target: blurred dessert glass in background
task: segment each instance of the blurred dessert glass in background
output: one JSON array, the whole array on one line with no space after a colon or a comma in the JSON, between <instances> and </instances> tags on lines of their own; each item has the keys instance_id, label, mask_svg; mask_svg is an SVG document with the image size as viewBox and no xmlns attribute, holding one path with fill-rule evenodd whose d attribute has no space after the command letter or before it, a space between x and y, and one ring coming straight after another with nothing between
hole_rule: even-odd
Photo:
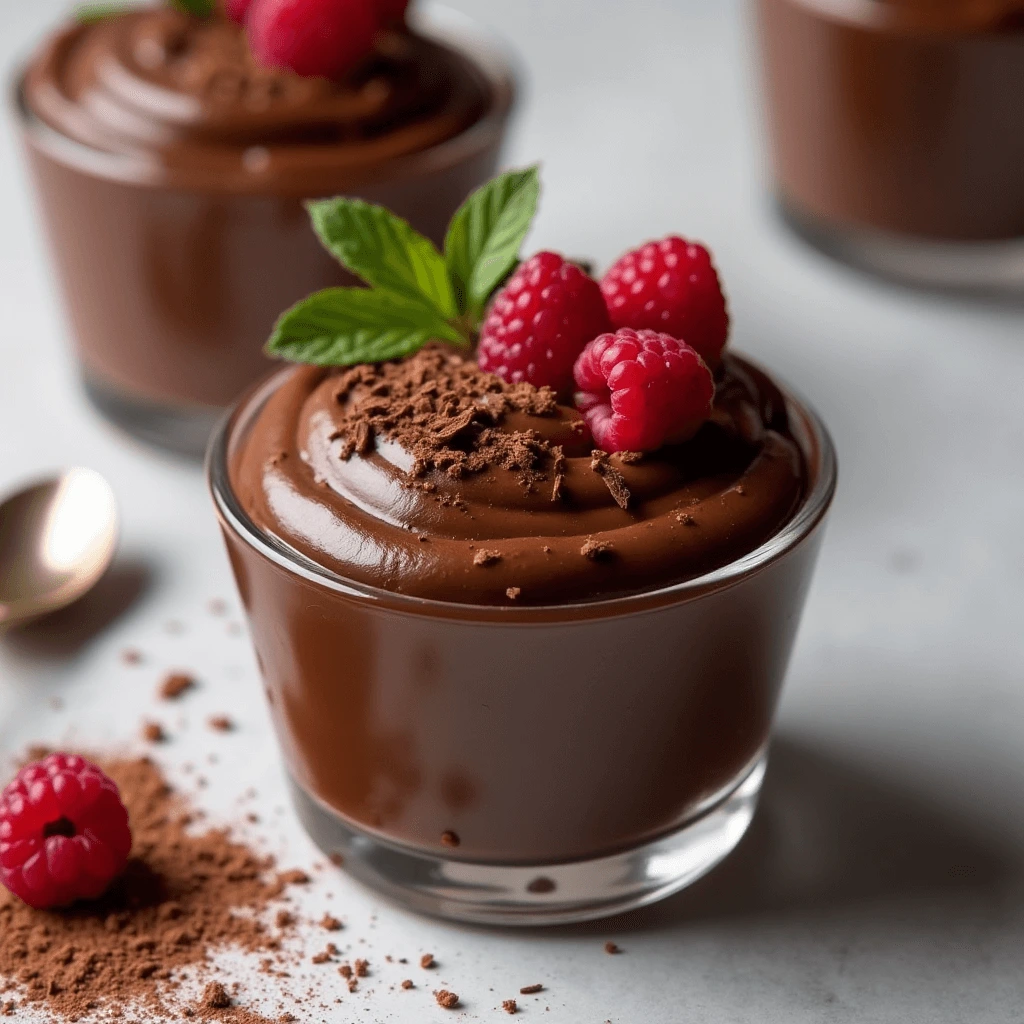
<instances>
[{"instance_id":1,"label":"blurred dessert glass in background","mask_svg":"<svg viewBox=\"0 0 1024 1024\"><path fill-rule=\"evenodd\" d=\"M1020 170L1024 162L1024 5L1018 0L757 0L757 19L776 196L788 221L805 237L836 256L867 268L924 285L1024 289L1024 190Z\"/></svg>"}]
</instances>

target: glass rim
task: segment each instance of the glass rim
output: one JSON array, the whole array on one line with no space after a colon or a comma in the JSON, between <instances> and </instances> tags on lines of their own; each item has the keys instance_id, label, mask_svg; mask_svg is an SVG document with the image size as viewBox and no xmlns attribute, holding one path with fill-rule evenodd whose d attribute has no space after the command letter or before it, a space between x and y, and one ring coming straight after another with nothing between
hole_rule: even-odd
<instances>
[{"instance_id":1,"label":"glass rim","mask_svg":"<svg viewBox=\"0 0 1024 1024\"><path fill-rule=\"evenodd\" d=\"M463 603L402 594L344 577L321 565L255 524L243 509L231 485L229 464L234 440L295 367L284 367L250 388L224 416L211 437L205 463L207 483L221 524L256 552L289 573L338 594L395 612L448 619L471 615L473 619L512 623L536 621L550 623L563 619L607 618L674 605L727 589L756 574L792 551L815 532L829 510L837 484L838 468L836 452L830 434L816 411L775 375L770 377L783 394L792 426L805 461L818 460L812 486L791 519L774 535L746 555L696 577L651 589L583 601L538 605L506 606ZM741 356L741 360L758 370L759 365Z\"/></svg>"},{"instance_id":2,"label":"glass rim","mask_svg":"<svg viewBox=\"0 0 1024 1024\"><path fill-rule=\"evenodd\" d=\"M456 135L421 150L399 154L372 166L355 168L350 171L358 177L371 170L371 179L397 183L408 176L443 171L479 153L501 136L518 100L518 61L503 40L469 15L440 3L430 3L415 12L412 24L426 36L458 50L473 64L490 86L493 101L479 118ZM70 136L41 119L28 105L23 88L31 59L21 62L8 83L8 104L27 141L58 162L104 179L142 186L179 188L185 191L238 192L236 188L219 188L217 176L211 172L183 176L177 171L169 172L147 152L103 150ZM339 186L329 184L326 171L324 194L337 192ZM269 193L254 187L243 194L257 196Z\"/></svg>"}]
</instances>

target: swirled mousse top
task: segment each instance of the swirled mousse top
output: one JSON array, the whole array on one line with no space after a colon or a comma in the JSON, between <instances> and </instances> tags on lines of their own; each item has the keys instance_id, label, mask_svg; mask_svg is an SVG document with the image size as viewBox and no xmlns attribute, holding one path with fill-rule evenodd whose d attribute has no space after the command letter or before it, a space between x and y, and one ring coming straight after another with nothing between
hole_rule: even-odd
<instances>
[{"instance_id":1,"label":"swirled mousse top","mask_svg":"<svg viewBox=\"0 0 1024 1024\"><path fill-rule=\"evenodd\" d=\"M256 525L342 577L406 595L476 605L551 604L592 600L654 589L700 575L749 553L778 532L795 512L805 492L806 464L789 428L784 397L766 376L736 357L725 356L712 415L691 440L643 454L597 452L579 411L559 403L553 391L526 383L510 384L450 349L433 345L404 360L335 370L301 366L289 372L259 412L235 454L230 476L237 498Z\"/></svg>"},{"instance_id":2,"label":"swirled mousse top","mask_svg":"<svg viewBox=\"0 0 1024 1024\"><path fill-rule=\"evenodd\" d=\"M390 160L421 152L455 137L480 120L494 98L482 72L462 54L413 33L390 31L380 33L374 53L347 80L333 81L259 67L252 58L242 29L223 18L198 19L171 8L148 8L66 28L49 41L30 66L24 81L24 102L37 117L63 135L102 152L142 157L176 182L243 191L266 191L315 196L366 180Z\"/></svg>"}]
</instances>

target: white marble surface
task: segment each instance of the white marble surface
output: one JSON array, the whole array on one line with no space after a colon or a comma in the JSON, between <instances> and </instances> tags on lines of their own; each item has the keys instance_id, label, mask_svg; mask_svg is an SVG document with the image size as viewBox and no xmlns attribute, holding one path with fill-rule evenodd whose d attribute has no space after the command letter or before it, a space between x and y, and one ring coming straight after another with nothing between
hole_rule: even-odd
<instances>
[{"instance_id":1,"label":"white marble surface","mask_svg":"<svg viewBox=\"0 0 1024 1024\"><path fill-rule=\"evenodd\" d=\"M525 934L460 929L414 918L384 906L340 877L329 880L335 903L371 955L435 953L466 1006L455 1019L494 1019L501 999L535 980L548 986L543 996L522 999L527 1015L559 1024L650 1022L1009 1022L1024 1016L1024 406L1024 305L1002 307L898 291L848 272L803 249L776 224L763 201L743 10L735 0L516 0L456 0L456 5L502 31L519 51L530 82L511 159L545 161L545 202L531 243L591 254L605 263L630 244L673 230L692 233L714 246L731 294L736 344L781 372L826 414L841 453L841 488L787 689L762 811L738 854L694 889L649 911L590 928ZM168 724L176 734L163 759L178 779L182 763L220 754L201 799L216 814L236 813L238 794L256 784L270 813L253 836L299 864L315 856L288 812L247 641L205 610L210 598L234 596L198 468L136 447L96 418L76 388L63 326L8 117L0 148L0 488L72 462L91 465L111 478L124 508L122 557L103 597L133 598L121 616L99 630L100 600L69 621L0 640L0 755L12 755L30 741L72 739L90 746L132 742L164 668L195 669L204 687ZM329 1011L305 1005L310 1020L427 1022L453 1019L426 994L388 991L395 979L382 969L373 991ZM60 0L0 1L0 56L6 73L64 6ZM202 727L207 714L239 706L240 732L216 739ZM127 669L117 655L129 643L147 652L144 665ZM614 959L601 951L608 937L626 950Z\"/></svg>"}]
</instances>

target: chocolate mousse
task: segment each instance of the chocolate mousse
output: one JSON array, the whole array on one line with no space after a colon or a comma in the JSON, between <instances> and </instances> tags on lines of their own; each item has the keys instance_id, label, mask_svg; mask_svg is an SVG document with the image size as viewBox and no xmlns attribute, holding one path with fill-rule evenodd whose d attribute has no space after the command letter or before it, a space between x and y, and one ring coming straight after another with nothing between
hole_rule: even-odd
<instances>
[{"instance_id":1,"label":"chocolate mousse","mask_svg":"<svg viewBox=\"0 0 1024 1024\"><path fill-rule=\"evenodd\" d=\"M345 77L333 81L260 66L250 54L243 29L219 15L203 18L157 5L67 26L53 36L31 62L17 92L25 135L87 386L104 410L151 439L187 447L205 442L205 426L180 439L159 436L174 425L161 422L160 414L209 419L269 367L260 344L280 310L316 288L342 283L348 278L310 234L301 200L343 193L385 203L437 241L462 197L493 172L511 103L511 76L501 56L460 22L429 32L386 27L375 36L374 49Z\"/></svg>"},{"instance_id":2,"label":"chocolate mousse","mask_svg":"<svg viewBox=\"0 0 1024 1024\"><path fill-rule=\"evenodd\" d=\"M389 224L388 214L341 200L312 212L319 231L373 289L320 292L281 316L269 348L295 362L246 396L212 444L207 470L300 815L314 839L356 876L413 907L465 920L526 923L582 920L650 902L693 881L734 847L753 815L777 700L835 482L835 457L815 416L751 363L723 350L724 298L707 249L674 237L624 256L652 278L642 305L616 313L695 325L693 342L594 316L593 296L617 296L553 252L515 264L536 202L535 171L512 172L479 190L455 216L443 255L399 228L370 236L359 223ZM482 324L491 373L471 343ZM389 260L369 242L392 238ZM713 318L691 316L696 305L719 311ZM610 441L643 441L635 450Z\"/></svg>"},{"instance_id":3,"label":"chocolate mousse","mask_svg":"<svg viewBox=\"0 0 1024 1024\"><path fill-rule=\"evenodd\" d=\"M255 524L339 576L397 593L467 604L549 604L597 599L680 582L719 567L760 546L788 521L805 493L805 471L799 447L790 435L783 396L764 374L739 359L727 356L712 417L691 441L647 454L598 452L578 410L558 403L551 389L508 383L450 349L431 347L404 361L335 370L301 367L282 380L238 450L232 470L232 487Z\"/></svg>"},{"instance_id":4,"label":"chocolate mousse","mask_svg":"<svg viewBox=\"0 0 1024 1024\"><path fill-rule=\"evenodd\" d=\"M1024 159L1024 9L1020 0L758 0L757 6L768 115L777 187L783 204L792 215L822 229L863 228L931 240L980 242L1024 238L1024 192L1019 185L1019 169Z\"/></svg>"}]
</instances>

